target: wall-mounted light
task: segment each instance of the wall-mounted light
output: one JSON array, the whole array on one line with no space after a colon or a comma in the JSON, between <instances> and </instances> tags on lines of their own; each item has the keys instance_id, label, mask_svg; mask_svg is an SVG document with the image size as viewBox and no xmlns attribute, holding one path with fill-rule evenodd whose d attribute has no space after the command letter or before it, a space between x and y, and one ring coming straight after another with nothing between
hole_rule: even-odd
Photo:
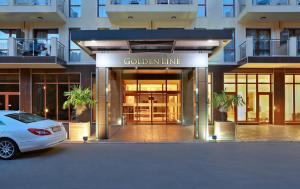
<instances>
[{"instance_id":1,"label":"wall-mounted light","mask_svg":"<svg viewBox=\"0 0 300 189\"><path fill-rule=\"evenodd\" d=\"M133 19L133 16L128 16L128 19Z\"/></svg>"},{"instance_id":2,"label":"wall-mounted light","mask_svg":"<svg viewBox=\"0 0 300 189\"><path fill-rule=\"evenodd\" d=\"M174 20L178 18L176 16L172 16L171 19Z\"/></svg>"}]
</instances>

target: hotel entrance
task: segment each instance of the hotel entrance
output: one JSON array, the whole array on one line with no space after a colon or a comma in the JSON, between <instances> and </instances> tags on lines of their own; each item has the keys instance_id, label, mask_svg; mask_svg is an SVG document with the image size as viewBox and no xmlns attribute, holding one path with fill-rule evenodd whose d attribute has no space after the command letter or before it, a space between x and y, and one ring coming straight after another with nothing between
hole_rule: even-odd
<instances>
[{"instance_id":1,"label":"hotel entrance","mask_svg":"<svg viewBox=\"0 0 300 189\"><path fill-rule=\"evenodd\" d=\"M181 124L181 91L181 80L176 78L172 80L170 79L162 80L158 79L150 80L123 80L122 84L123 86L123 112L124 124L127 125L137 124L141 125L148 124ZM177 73L180 79L180 70L176 70L178 71L173 71L173 75L169 73L170 76L175 76L175 78ZM146 70L142 72L144 72L143 76L138 77L145 77ZM147 70L148 74L151 74L151 70ZM167 72L162 70L161 73Z\"/></svg>"}]
</instances>

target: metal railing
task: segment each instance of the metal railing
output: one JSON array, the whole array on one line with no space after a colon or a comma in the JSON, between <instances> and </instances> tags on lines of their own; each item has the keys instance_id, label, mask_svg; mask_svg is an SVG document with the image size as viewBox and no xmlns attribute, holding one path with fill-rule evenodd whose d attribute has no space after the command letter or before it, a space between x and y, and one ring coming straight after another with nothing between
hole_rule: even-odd
<instances>
[{"instance_id":1,"label":"metal railing","mask_svg":"<svg viewBox=\"0 0 300 189\"><path fill-rule=\"evenodd\" d=\"M193 0L156 0L156 3L159 4L193 4Z\"/></svg>"},{"instance_id":2,"label":"metal railing","mask_svg":"<svg viewBox=\"0 0 300 189\"><path fill-rule=\"evenodd\" d=\"M111 0L111 4L118 5L143 5L148 4L148 0Z\"/></svg>"},{"instance_id":3,"label":"metal railing","mask_svg":"<svg viewBox=\"0 0 300 189\"><path fill-rule=\"evenodd\" d=\"M246 53L246 48L247 44L246 41L244 42L240 45L239 46L239 56L240 60L244 58L246 58L247 54Z\"/></svg>"},{"instance_id":4,"label":"metal railing","mask_svg":"<svg viewBox=\"0 0 300 189\"><path fill-rule=\"evenodd\" d=\"M65 47L61 42L57 41L57 57L61 59L62 60L64 60L64 51Z\"/></svg>"},{"instance_id":5,"label":"metal railing","mask_svg":"<svg viewBox=\"0 0 300 189\"><path fill-rule=\"evenodd\" d=\"M289 0L253 0L252 3L254 5L287 5L289 4Z\"/></svg>"},{"instance_id":6,"label":"metal railing","mask_svg":"<svg viewBox=\"0 0 300 189\"><path fill-rule=\"evenodd\" d=\"M0 56L8 56L8 39L0 39Z\"/></svg>"}]
</instances>

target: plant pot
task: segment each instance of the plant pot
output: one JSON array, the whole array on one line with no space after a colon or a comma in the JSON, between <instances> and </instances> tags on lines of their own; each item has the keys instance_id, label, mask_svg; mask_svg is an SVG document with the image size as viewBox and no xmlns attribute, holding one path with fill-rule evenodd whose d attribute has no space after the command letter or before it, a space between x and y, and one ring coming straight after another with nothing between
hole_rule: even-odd
<instances>
[{"instance_id":1,"label":"plant pot","mask_svg":"<svg viewBox=\"0 0 300 189\"><path fill-rule=\"evenodd\" d=\"M235 140L235 128L236 124L234 122L226 121L227 122L219 121L215 121L214 124L214 134L217 138L217 140Z\"/></svg>"},{"instance_id":2,"label":"plant pot","mask_svg":"<svg viewBox=\"0 0 300 189\"><path fill-rule=\"evenodd\" d=\"M87 137L90 138L90 122L72 122L70 123L69 124L69 140L72 141L83 141L83 137Z\"/></svg>"}]
</instances>

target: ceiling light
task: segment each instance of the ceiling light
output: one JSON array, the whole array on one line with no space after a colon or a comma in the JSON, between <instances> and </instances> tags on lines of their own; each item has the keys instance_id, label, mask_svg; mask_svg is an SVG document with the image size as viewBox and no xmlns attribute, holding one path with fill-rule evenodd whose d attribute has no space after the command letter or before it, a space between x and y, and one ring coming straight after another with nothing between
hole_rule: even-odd
<instances>
[{"instance_id":1,"label":"ceiling light","mask_svg":"<svg viewBox=\"0 0 300 189\"><path fill-rule=\"evenodd\" d=\"M128 19L133 19L133 16L128 16Z\"/></svg>"},{"instance_id":2,"label":"ceiling light","mask_svg":"<svg viewBox=\"0 0 300 189\"><path fill-rule=\"evenodd\" d=\"M176 19L177 17L176 16L172 16L171 19Z\"/></svg>"}]
</instances>

